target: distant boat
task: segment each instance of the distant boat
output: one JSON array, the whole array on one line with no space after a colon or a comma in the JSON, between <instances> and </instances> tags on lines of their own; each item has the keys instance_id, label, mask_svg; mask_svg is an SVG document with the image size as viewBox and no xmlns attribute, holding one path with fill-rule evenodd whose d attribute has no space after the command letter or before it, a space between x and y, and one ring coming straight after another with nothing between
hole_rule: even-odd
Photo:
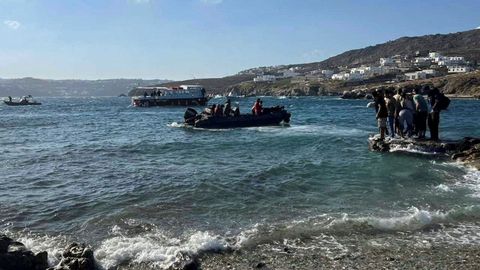
<instances>
[{"instance_id":1,"label":"distant boat","mask_svg":"<svg viewBox=\"0 0 480 270\"><path fill-rule=\"evenodd\" d=\"M244 98L245 98L245 95L241 95L236 92L236 91L233 90L229 92L226 96L226 98L232 100L232 101L237 100Z\"/></svg>"},{"instance_id":2,"label":"distant boat","mask_svg":"<svg viewBox=\"0 0 480 270\"><path fill-rule=\"evenodd\" d=\"M208 102L208 98L206 95L204 86L199 85L180 85L182 86L172 88L162 87L138 87L134 89L143 92L143 96L136 96L132 97L132 105L136 107L166 106L203 106Z\"/></svg>"},{"instance_id":3,"label":"distant boat","mask_svg":"<svg viewBox=\"0 0 480 270\"><path fill-rule=\"evenodd\" d=\"M41 103L34 100L32 96L30 95L26 96L24 96L18 101L13 101L11 97L8 98L8 100L4 100L4 102L6 105L13 106L17 106L36 105L41 105Z\"/></svg>"}]
</instances>

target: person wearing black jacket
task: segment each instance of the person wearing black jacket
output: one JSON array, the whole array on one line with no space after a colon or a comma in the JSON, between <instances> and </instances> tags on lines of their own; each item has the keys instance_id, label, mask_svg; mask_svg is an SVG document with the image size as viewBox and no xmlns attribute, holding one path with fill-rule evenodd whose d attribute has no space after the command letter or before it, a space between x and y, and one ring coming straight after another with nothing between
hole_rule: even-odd
<instances>
[{"instance_id":1,"label":"person wearing black jacket","mask_svg":"<svg viewBox=\"0 0 480 270\"><path fill-rule=\"evenodd\" d=\"M433 88L428 94L429 99L431 106L431 110L428 116L428 124L430 132L430 139L433 140L438 141L439 139L439 134L440 112L440 104L441 94L438 88Z\"/></svg>"},{"instance_id":2,"label":"person wearing black jacket","mask_svg":"<svg viewBox=\"0 0 480 270\"><path fill-rule=\"evenodd\" d=\"M387 127L387 123L386 125L388 115L388 111L384 97L383 92L379 89L378 89L372 93L373 98L374 98L376 114L376 118L377 120L380 133L380 139L384 140Z\"/></svg>"}]
</instances>

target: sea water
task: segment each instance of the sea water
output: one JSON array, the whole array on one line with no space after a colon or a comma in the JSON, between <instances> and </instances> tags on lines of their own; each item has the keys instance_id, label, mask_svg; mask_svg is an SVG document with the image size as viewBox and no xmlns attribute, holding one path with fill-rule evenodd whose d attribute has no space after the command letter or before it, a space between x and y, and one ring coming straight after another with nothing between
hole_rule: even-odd
<instances>
[{"instance_id":1,"label":"sea water","mask_svg":"<svg viewBox=\"0 0 480 270\"><path fill-rule=\"evenodd\" d=\"M17 238L34 251L48 250L51 265L59 261L61 249L70 241L86 242L93 247L97 261L106 268L122 265L146 265L155 268L167 268L176 261L181 253L194 254L205 251L247 248L261 244L309 238L311 244L324 246L338 253L345 249L336 242L336 237L343 234L356 235L380 233L395 238L398 233L408 234L414 244L432 241L462 244L480 244L480 173L446 158L419 154L369 152L368 137L377 132L374 110L366 107L367 101L320 97L282 98L263 97L264 106L282 105L292 113L291 125L220 130L203 130L184 127L182 123L185 107L131 108L129 98L92 97L88 98L39 98L43 106L0 107L0 231ZM459 139L465 136L480 136L480 100L453 100L448 111L441 112L440 138ZM238 104L243 112L248 112L255 98L244 98ZM437 225L443 229L425 232L425 228ZM377 239L371 245L389 245ZM223 103L222 99L213 99L210 103Z\"/></svg>"}]
</instances>

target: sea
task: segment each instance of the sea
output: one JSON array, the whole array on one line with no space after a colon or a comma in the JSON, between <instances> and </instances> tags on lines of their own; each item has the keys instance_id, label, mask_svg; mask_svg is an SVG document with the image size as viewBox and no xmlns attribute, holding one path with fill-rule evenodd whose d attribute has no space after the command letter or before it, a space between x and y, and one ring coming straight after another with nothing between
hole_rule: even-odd
<instances>
[{"instance_id":1,"label":"sea","mask_svg":"<svg viewBox=\"0 0 480 270\"><path fill-rule=\"evenodd\" d=\"M321 246L326 254L335 257L366 241L372 245L395 248L395 238L413 245L480 245L480 172L444 157L409 149L403 151L383 153L368 151L368 138L377 132L374 109L367 107L367 100L342 100L337 97L261 97L265 106L282 105L292 114L291 123L282 126L211 130L194 129L182 125L184 107L160 107L142 108L132 107L129 97L40 97L41 106L0 107L0 232L17 239L34 251L48 251L51 266L59 262L64 245L74 241L84 242L92 247L98 264L105 269L137 269L140 265L147 269L165 269L175 264L186 254L193 256L204 253L248 249L262 244L279 243L286 245ZM480 100L453 99L448 110L441 113L440 138L452 140L467 136L480 137ZM243 98L232 102L243 112L248 112L256 98ZM225 99L215 98L208 103L224 103Z\"/></svg>"}]
</instances>

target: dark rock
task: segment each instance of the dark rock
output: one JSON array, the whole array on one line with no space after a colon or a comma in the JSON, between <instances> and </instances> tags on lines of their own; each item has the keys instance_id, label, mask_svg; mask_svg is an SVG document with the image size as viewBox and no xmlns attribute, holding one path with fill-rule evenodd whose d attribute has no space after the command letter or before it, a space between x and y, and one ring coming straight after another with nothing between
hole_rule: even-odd
<instances>
[{"instance_id":1,"label":"dark rock","mask_svg":"<svg viewBox=\"0 0 480 270\"><path fill-rule=\"evenodd\" d=\"M36 255L25 247L22 243L13 240L9 238L4 235L0 236L0 270L45 270L48 266L48 255L46 252L42 252Z\"/></svg>"},{"instance_id":2,"label":"dark rock","mask_svg":"<svg viewBox=\"0 0 480 270\"><path fill-rule=\"evenodd\" d=\"M197 259L196 258L185 262L184 263L181 269L184 270L196 270L200 269L200 265Z\"/></svg>"},{"instance_id":3,"label":"dark rock","mask_svg":"<svg viewBox=\"0 0 480 270\"><path fill-rule=\"evenodd\" d=\"M27 250L23 243L17 242L18 241L14 241L10 243L8 247L8 251L6 251L12 253L15 252L26 252Z\"/></svg>"},{"instance_id":4,"label":"dark rock","mask_svg":"<svg viewBox=\"0 0 480 270\"><path fill-rule=\"evenodd\" d=\"M62 254L62 259L58 265L53 268L49 268L52 270L93 270L96 268L95 263L93 251L84 244L72 243L66 247Z\"/></svg>"},{"instance_id":5,"label":"dark rock","mask_svg":"<svg viewBox=\"0 0 480 270\"><path fill-rule=\"evenodd\" d=\"M37 269L44 269L48 268L48 253L45 251L41 252L40 252L35 255L35 264L37 265Z\"/></svg>"},{"instance_id":6,"label":"dark rock","mask_svg":"<svg viewBox=\"0 0 480 270\"><path fill-rule=\"evenodd\" d=\"M2 253L6 253L8 251L8 247L12 241L13 240L5 235L0 235L0 254Z\"/></svg>"},{"instance_id":7,"label":"dark rock","mask_svg":"<svg viewBox=\"0 0 480 270\"><path fill-rule=\"evenodd\" d=\"M264 262L260 262L256 264L255 268L259 269L262 268L266 267L266 264Z\"/></svg>"},{"instance_id":8,"label":"dark rock","mask_svg":"<svg viewBox=\"0 0 480 270\"><path fill-rule=\"evenodd\" d=\"M480 138L473 138L467 137L462 140L456 141L434 141L410 139L388 139L382 140L376 137L371 137L369 140L369 149L373 151L386 152L390 151L394 149L401 152L407 152L416 153L420 152L445 156L449 156L454 160L460 161L480 169Z\"/></svg>"},{"instance_id":9,"label":"dark rock","mask_svg":"<svg viewBox=\"0 0 480 270\"><path fill-rule=\"evenodd\" d=\"M371 95L369 95L366 93L366 89L353 89L355 90L348 91L344 91L340 98L345 99L362 99L371 98Z\"/></svg>"}]
</instances>

